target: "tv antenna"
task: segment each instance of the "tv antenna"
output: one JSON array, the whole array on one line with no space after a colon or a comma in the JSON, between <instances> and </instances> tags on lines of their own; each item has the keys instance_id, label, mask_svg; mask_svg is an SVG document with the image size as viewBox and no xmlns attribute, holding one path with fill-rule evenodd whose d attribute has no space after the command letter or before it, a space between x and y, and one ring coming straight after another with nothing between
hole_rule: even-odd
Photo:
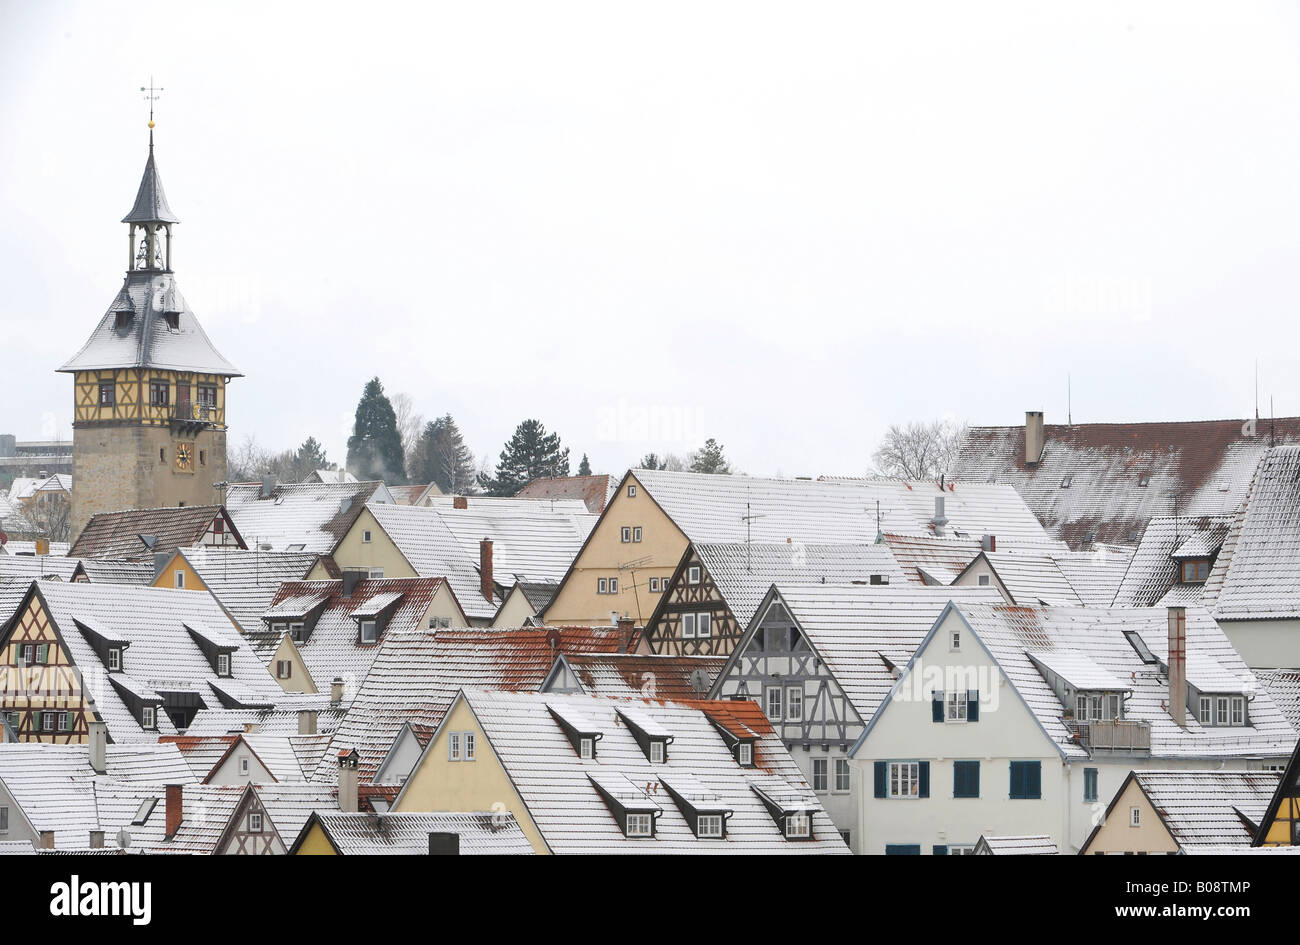
<instances>
[{"instance_id":1,"label":"tv antenna","mask_svg":"<svg viewBox=\"0 0 1300 945\"><path fill-rule=\"evenodd\" d=\"M754 513L752 512L747 489L746 513L742 517L746 527L746 568L747 572L752 571L751 547L752 539L752 522L756 519L767 517L765 513Z\"/></svg>"},{"instance_id":2,"label":"tv antenna","mask_svg":"<svg viewBox=\"0 0 1300 945\"><path fill-rule=\"evenodd\" d=\"M645 555L620 564L617 569L621 572L626 571L630 572L632 579L631 586L633 590L637 616L637 621L641 623L642 617L639 605L639 596L636 569L644 566L653 560L654 555Z\"/></svg>"}]
</instances>

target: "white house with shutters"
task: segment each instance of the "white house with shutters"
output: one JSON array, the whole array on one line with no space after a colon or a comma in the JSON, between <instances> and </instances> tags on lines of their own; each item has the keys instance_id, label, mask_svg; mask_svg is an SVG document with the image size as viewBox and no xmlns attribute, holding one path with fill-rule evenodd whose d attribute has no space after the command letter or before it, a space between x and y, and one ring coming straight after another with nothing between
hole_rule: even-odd
<instances>
[{"instance_id":1,"label":"white house with shutters","mask_svg":"<svg viewBox=\"0 0 1300 945\"><path fill-rule=\"evenodd\" d=\"M1064 853L1077 853L1105 812L1105 806L1131 770L1216 768L1256 770L1283 763L1295 733L1204 608L1130 609L1035 607L954 602L940 615L851 750L854 799L861 827L852 846L859 854L970 854L981 835L1049 836Z\"/></svg>"}]
</instances>

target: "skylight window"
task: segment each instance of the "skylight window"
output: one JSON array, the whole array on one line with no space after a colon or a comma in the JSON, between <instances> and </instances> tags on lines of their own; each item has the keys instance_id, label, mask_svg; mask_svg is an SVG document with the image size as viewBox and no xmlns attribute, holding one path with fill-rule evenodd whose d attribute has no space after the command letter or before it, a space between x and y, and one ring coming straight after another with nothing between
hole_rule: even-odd
<instances>
[{"instance_id":1,"label":"skylight window","mask_svg":"<svg viewBox=\"0 0 1300 945\"><path fill-rule=\"evenodd\" d=\"M1138 478L1138 486L1144 488L1149 486L1150 482L1150 474L1141 474Z\"/></svg>"},{"instance_id":2,"label":"skylight window","mask_svg":"<svg viewBox=\"0 0 1300 945\"><path fill-rule=\"evenodd\" d=\"M158 802L158 798L146 798L139 806L132 820L132 826L141 826L145 824L152 813Z\"/></svg>"},{"instance_id":3,"label":"skylight window","mask_svg":"<svg viewBox=\"0 0 1300 945\"><path fill-rule=\"evenodd\" d=\"M1061 480L1060 487L1063 489L1067 489L1071 487L1073 478L1072 476L1067 475Z\"/></svg>"}]
</instances>

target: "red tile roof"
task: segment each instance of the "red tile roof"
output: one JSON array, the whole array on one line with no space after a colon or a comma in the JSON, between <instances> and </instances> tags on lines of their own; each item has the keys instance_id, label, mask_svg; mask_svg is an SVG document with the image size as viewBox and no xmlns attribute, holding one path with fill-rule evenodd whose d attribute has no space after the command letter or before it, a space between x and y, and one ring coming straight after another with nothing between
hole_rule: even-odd
<instances>
[{"instance_id":1,"label":"red tile roof","mask_svg":"<svg viewBox=\"0 0 1300 945\"><path fill-rule=\"evenodd\" d=\"M532 480L517 493L516 498L527 498L582 499L586 504L589 512L598 513L604 510L612 486L611 477L607 475L594 475L590 476L543 477Z\"/></svg>"}]
</instances>

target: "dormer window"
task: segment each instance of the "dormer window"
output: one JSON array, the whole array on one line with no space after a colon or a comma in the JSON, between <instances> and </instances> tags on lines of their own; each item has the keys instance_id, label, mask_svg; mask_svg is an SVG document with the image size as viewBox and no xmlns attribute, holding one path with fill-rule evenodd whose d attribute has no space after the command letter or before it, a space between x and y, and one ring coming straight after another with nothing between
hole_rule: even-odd
<instances>
[{"instance_id":1,"label":"dormer window","mask_svg":"<svg viewBox=\"0 0 1300 945\"><path fill-rule=\"evenodd\" d=\"M811 835L811 818L807 811L790 812L785 817L784 834L787 839L808 839Z\"/></svg>"},{"instance_id":2,"label":"dormer window","mask_svg":"<svg viewBox=\"0 0 1300 945\"><path fill-rule=\"evenodd\" d=\"M626 837L651 837L653 833L653 816L649 813L628 813L627 818Z\"/></svg>"},{"instance_id":3,"label":"dormer window","mask_svg":"<svg viewBox=\"0 0 1300 945\"><path fill-rule=\"evenodd\" d=\"M373 619L364 619L360 621L360 644L373 644L377 642L378 636L378 628L377 621Z\"/></svg>"},{"instance_id":4,"label":"dormer window","mask_svg":"<svg viewBox=\"0 0 1300 945\"><path fill-rule=\"evenodd\" d=\"M218 676L227 677L231 676L231 659L229 653L219 653L217 657L217 672Z\"/></svg>"},{"instance_id":5,"label":"dormer window","mask_svg":"<svg viewBox=\"0 0 1300 945\"><path fill-rule=\"evenodd\" d=\"M703 839L721 839L723 835L723 816L719 814L702 814L696 818L696 837Z\"/></svg>"},{"instance_id":6,"label":"dormer window","mask_svg":"<svg viewBox=\"0 0 1300 945\"><path fill-rule=\"evenodd\" d=\"M153 706L143 706L141 712L141 724L142 728L151 730L157 728L156 713L156 708Z\"/></svg>"},{"instance_id":7,"label":"dormer window","mask_svg":"<svg viewBox=\"0 0 1300 945\"><path fill-rule=\"evenodd\" d=\"M666 746L663 740L656 739L649 742L649 761L653 764L663 764L666 756Z\"/></svg>"},{"instance_id":8,"label":"dormer window","mask_svg":"<svg viewBox=\"0 0 1300 945\"><path fill-rule=\"evenodd\" d=\"M594 756L594 747L595 739L591 737L582 737L579 741L579 756L585 760L591 760Z\"/></svg>"},{"instance_id":9,"label":"dormer window","mask_svg":"<svg viewBox=\"0 0 1300 945\"><path fill-rule=\"evenodd\" d=\"M1071 487L1072 483L1072 476L1068 475L1061 480L1060 487L1063 489L1067 489Z\"/></svg>"},{"instance_id":10,"label":"dormer window","mask_svg":"<svg viewBox=\"0 0 1300 945\"><path fill-rule=\"evenodd\" d=\"M113 672L120 671L122 666L122 652L120 648L114 647L107 650L107 663L109 671Z\"/></svg>"},{"instance_id":11,"label":"dormer window","mask_svg":"<svg viewBox=\"0 0 1300 945\"><path fill-rule=\"evenodd\" d=\"M1151 477L1150 474L1141 474L1138 478L1138 486L1144 488L1148 487L1150 482Z\"/></svg>"},{"instance_id":12,"label":"dormer window","mask_svg":"<svg viewBox=\"0 0 1300 945\"><path fill-rule=\"evenodd\" d=\"M293 642L298 643L304 642L305 638L305 622L292 622L287 625L287 630ZM285 625L281 625L281 632L285 631Z\"/></svg>"},{"instance_id":13,"label":"dormer window","mask_svg":"<svg viewBox=\"0 0 1300 945\"><path fill-rule=\"evenodd\" d=\"M744 767L752 767L754 764L754 746L752 741L745 740L738 743L736 754L738 764Z\"/></svg>"},{"instance_id":14,"label":"dormer window","mask_svg":"<svg viewBox=\"0 0 1300 945\"><path fill-rule=\"evenodd\" d=\"M564 732L578 756L586 761L596 757L596 742L603 736L597 723L566 706L548 706L551 715Z\"/></svg>"},{"instance_id":15,"label":"dormer window","mask_svg":"<svg viewBox=\"0 0 1300 945\"><path fill-rule=\"evenodd\" d=\"M1207 580L1210 567L1209 560L1205 558L1185 559L1181 564L1181 583L1188 584L1202 584Z\"/></svg>"},{"instance_id":16,"label":"dormer window","mask_svg":"<svg viewBox=\"0 0 1300 945\"><path fill-rule=\"evenodd\" d=\"M1243 726L1247 724L1246 701L1243 695L1203 695L1199 697L1198 718L1203 726Z\"/></svg>"}]
</instances>

